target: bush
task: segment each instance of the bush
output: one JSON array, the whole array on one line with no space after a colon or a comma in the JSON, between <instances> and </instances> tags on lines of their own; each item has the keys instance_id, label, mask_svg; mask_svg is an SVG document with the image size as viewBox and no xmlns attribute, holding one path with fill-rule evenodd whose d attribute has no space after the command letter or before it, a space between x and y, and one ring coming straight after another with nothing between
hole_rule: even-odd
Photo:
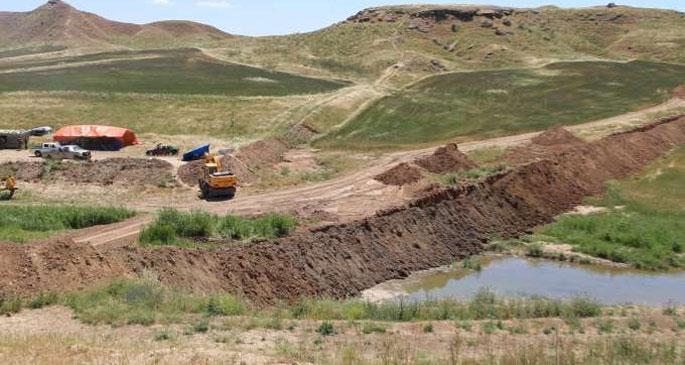
<instances>
[{"instance_id":1,"label":"bush","mask_svg":"<svg viewBox=\"0 0 685 365\"><path fill-rule=\"evenodd\" d=\"M323 336L331 336L335 335L335 331L333 326L332 323L328 322L323 322L316 331L318 333Z\"/></svg>"},{"instance_id":2,"label":"bush","mask_svg":"<svg viewBox=\"0 0 685 365\"><path fill-rule=\"evenodd\" d=\"M261 238L279 238L287 235L297 223L294 217L278 214L271 214L256 218L246 218L229 215L221 217L202 212L196 211L189 213L184 213L171 209L163 209L156 221L141 231L140 242L144 244L159 245L180 245L187 239L210 238L216 236L220 238L232 240L247 240Z\"/></svg>"},{"instance_id":3,"label":"bush","mask_svg":"<svg viewBox=\"0 0 685 365\"><path fill-rule=\"evenodd\" d=\"M69 229L79 229L93 226L110 224L119 222L134 216L133 212L124 208L104 207L51 206L8 206L3 208L3 214L0 214L0 240L4 240L21 243L36 236L42 234Z\"/></svg>"}]
</instances>

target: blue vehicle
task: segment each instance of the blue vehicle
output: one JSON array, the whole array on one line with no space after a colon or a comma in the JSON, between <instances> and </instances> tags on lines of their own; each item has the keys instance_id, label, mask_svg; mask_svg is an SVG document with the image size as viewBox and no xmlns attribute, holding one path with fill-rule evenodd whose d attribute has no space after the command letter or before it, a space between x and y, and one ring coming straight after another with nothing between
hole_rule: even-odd
<instances>
[{"instance_id":1,"label":"blue vehicle","mask_svg":"<svg viewBox=\"0 0 685 365\"><path fill-rule=\"evenodd\" d=\"M183 161L187 162L189 161L193 161L201 159L207 154L208 154L210 150L210 146L209 144L205 144L197 147L183 154Z\"/></svg>"}]
</instances>

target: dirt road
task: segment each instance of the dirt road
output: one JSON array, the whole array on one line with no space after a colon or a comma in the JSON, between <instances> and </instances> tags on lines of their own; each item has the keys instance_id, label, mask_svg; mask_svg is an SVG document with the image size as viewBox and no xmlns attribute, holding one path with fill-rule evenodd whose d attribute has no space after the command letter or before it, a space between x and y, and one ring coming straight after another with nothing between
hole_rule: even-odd
<instances>
[{"instance_id":1,"label":"dirt road","mask_svg":"<svg viewBox=\"0 0 685 365\"><path fill-rule=\"evenodd\" d=\"M201 209L220 214L257 215L277 211L302 212L306 214L321 214L336 217L336 222L347 222L373 215L377 211L400 205L410 200L419 187L415 186L397 187L384 185L373 178L400 163L406 162L434 153L435 147L388 154L372 162L366 168L332 180L314 184L249 196L239 194L235 200L224 202L209 202L198 200L192 200L169 204L168 202L142 202L135 208L151 212L169 206L182 210ZM664 104L619 116L567 128L579 135L592 139L599 138L623 129L633 127L650 121L650 116L656 113L685 108L685 99L672 99ZM141 228L152 220L151 216L147 216L111 226L100 227L93 231L87 231L72 237L77 241L84 243L88 242L95 246L118 246L134 242ZM460 151L467 152L490 148L510 148L527 143L540 133L536 132L460 144Z\"/></svg>"}]
</instances>

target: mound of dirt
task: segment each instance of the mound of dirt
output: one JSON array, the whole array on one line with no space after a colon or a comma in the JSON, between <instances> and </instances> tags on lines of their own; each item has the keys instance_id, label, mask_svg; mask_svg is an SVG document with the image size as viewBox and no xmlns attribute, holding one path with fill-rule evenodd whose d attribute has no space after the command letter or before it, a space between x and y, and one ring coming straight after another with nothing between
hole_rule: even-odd
<instances>
[{"instance_id":1,"label":"mound of dirt","mask_svg":"<svg viewBox=\"0 0 685 365\"><path fill-rule=\"evenodd\" d=\"M582 140L564 128L562 127L557 127L546 131L532 139L531 142L536 145L543 146L548 146L563 145L583 143L583 140Z\"/></svg>"},{"instance_id":2,"label":"mound of dirt","mask_svg":"<svg viewBox=\"0 0 685 365\"><path fill-rule=\"evenodd\" d=\"M511 164L522 164L543 159L549 159L571 148L585 144L583 140L577 137L563 127L557 127L544 132L533 138L530 144L515 148L503 158Z\"/></svg>"},{"instance_id":3,"label":"mound of dirt","mask_svg":"<svg viewBox=\"0 0 685 365\"><path fill-rule=\"evenodd\" d=\"M283 139L291 146L296 146L304 144L310 141L320 133L314 128L310 125L306 123L300 123L290 127L283 136Z\"/></svg>"},{"instance_id":4,"label":"mound of dirt","mask_svg":"<svg viewBox=\"0 0 685 365\"><path fill-rule=\"evenodd\" d=\"M676 97L681 99L685 99L685 85L681 85L675 89L673 94L675 98Z\"/></svg>"},{"instance_id":5,"label":"mound of dirt","mask_svg":"<svg viewBox=\"0 0 685 365\"><path fill-rule=\"evenodd\" d=\"M460 152L456 144L450 144L437 149L431 156L415 160L416 164L421 167L432 173L441 174L451 172L455 172L466 171L477 167L478 166L464 154Z\"/></svg>"},{"instance_id":6,"label":"mound of dirt","mask_svg":"<svg viewBox=\"0 0 685 365\"><path fill-rule=\"evenodd\" d=\"M630 133L616 134L596 142L577 145L554 157L516 168L477 183L441 190L407 204L355 222L322 227L281 239L212 251L165 248L148 249L139 247L108 248L101 254L77 245L0 245L0 293L14 292L27 295L48 291L76 288L110 278L115 275L135 276L152 270L163 283L203 292L221 290L243 294L257 303L268 304L284 301L294 301L302 297L323 297L343 298L359 294L363 290L388 280L405 278L412 272L449 264L465 256L482 252L491 236L514 237L525 233L540 225L550 223L558 214L574 209L586 196L601 193L607 181L626 177L685 142L685 117L671 122L662 122Z\"/></svg>"},{"instance_id":7,"label":"mound of dirt","mask_svg":"<svg viewBox=\"0 0 685 365\"><path fill-rule=\"evenodd\" d=\"M402 163L375 177L376 180L386 185L399 186L403 186L417 182L423 178L423 174L420 168L406 163Z\"/></svg>"},{"instance_id":8,"label":"mound of dirt","mask_svg":"<svg viewBox=\"0 0 685 365\"><path fill-rule=\"evenodd\" d=\"M201 160L189 162L183 165L178 169L177 173L178 179L187 185L192 186L196 186L199 180L203 175L203 170L204 162Z\"/></svg>"},{"instance_id":9,"label":"mound of dirt","mask_svg":"<svg viewBox=\"0 0 685 365\"><path fill-rule=\"evenodd\" d=\"M79 184L111 185L116 184L134 186L151 185L156 186L173 180L173 166L168 162L156 159L111 158L103 160L84 162L65 161L59 162L13 162L0 165L0 175L14 174L20 181L49 183L55 181Z\"/></svg>"}]
</instances>

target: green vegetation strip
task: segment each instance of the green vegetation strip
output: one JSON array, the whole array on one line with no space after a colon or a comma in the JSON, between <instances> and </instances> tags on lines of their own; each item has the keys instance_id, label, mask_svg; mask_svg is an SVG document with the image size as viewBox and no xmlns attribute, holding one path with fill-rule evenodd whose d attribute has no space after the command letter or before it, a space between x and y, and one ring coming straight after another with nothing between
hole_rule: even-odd
<instances>
[{"instance_id":1,"label":"green vegetation strip","mask_svg":"<svg viewBox=\"0 0 685 365\"><path fill-rule=\"evenodd\" d=\"M519 69L455 73L427 78L405 90L399 91L376 102L338 130L319 140L316 144L321 147L357 150L362 149L394 149L438 142L460 137L487 138L510 134L541 130L560 125L571 125L614 116L659 103L669 98L672 92L685 78L685 66L650 62L637 61L626 63L602 62L583 62L555 63L539 69Z\"/></svg>"},{"instance_id":2,"label":"green vegetation strip","mask_svg":"<svg viewBox=\"0 0 685 365\"><path fill-rule=\"evenodd\" d=\"M609 209L608 211L584 216L580 215L564 216L557 223L544 227L539 233L541 240L571 244L580 252L617 262L630 264L640 269L656 270L685 269L685 188L685 147L681 147L667 158L654 164L640 177L616 182L610 185L608 192L600 199L590 199L588 203Z\"/></svg>"},{"instance_id":3,"label":"green vegetation strip","mask_svg":"<svg viewBox=\"0 0 685 365\"><path fill-rule=\"evenodd\" d=\"M0 215L0 242L6 242L23 243L31 240L45 237L62 230L87 228L92 226L116 223L132 217L135 213L124 208L106 207L51 206L4 206Z\"/></svg>"},{"instance_id":4,"label":"green vegetation strip","mask_svg":"<svg viewBox=\"0 0 685 365\"><path fill-rule=\"evenodd\" d=\"M63 295L43 294L32 300L26 301L19 299L0 298L0 314L16 313L23 308L38 308L55 304L63 304L74 310L77 317L85 323L119 325L133 324L150 325L157 323L179 323L190 315L213 316L250 316L263 318L319 320L323 321L344 320L352 321L361 320L392 322L443 320L500 320L560 317L569 318L595 317L602 314L602 306L591 300L583 298L562 301L542 298L501 299L490 291L482 291L469 301L461 301L450 299L415 301L402 300L374 303L356 299L341 301L322 299L304 299L294 304L263 308L258 307L239 297L227 294L204 295L187 293L164 286L151 277L138 280L120 280L105 286L77 293Z\"/></svg>"},{"instance_id":5,"label":"green vegetation strip","mask_svg":"<svg viewBox=\"0 0 685 365\"><path fill-rule=\"evenodd\" d=\"M71 91L203 95L260 96L278 96L327 92L344 87L348 83L306 77L280 72L273 72L243 65L223 63L203 55L200 51L189 49L145 51L139 53L131 52L125 54L107 53L100 55L90 55L38 64L28 63L24 67L49 66L65 68L7 73L0 75L0 92L21 91ZM149 58L126 59L125 56L143 56ZM21 68L22 64L17 64L15 68Z\"/></svg>"},{"instance_id":6,"label":"green vegetation strip","mask_svg":"<svg viewBox=\"0 0 685 365\"><path fill-rule=\"evenodd\" d=\"M170 209L163 209L156 220L142 231L140 237L140 243L148 245L173 245L185 247L192 246L194 240L213 238L237 241L245 241L260 238L276 238L285 236L294 228L297 223L296 219L290 216L278 214L271 214L256 218L246 218L229 215L223 217L200 211L185 213Z\"/></svg>"}]
</instances>

